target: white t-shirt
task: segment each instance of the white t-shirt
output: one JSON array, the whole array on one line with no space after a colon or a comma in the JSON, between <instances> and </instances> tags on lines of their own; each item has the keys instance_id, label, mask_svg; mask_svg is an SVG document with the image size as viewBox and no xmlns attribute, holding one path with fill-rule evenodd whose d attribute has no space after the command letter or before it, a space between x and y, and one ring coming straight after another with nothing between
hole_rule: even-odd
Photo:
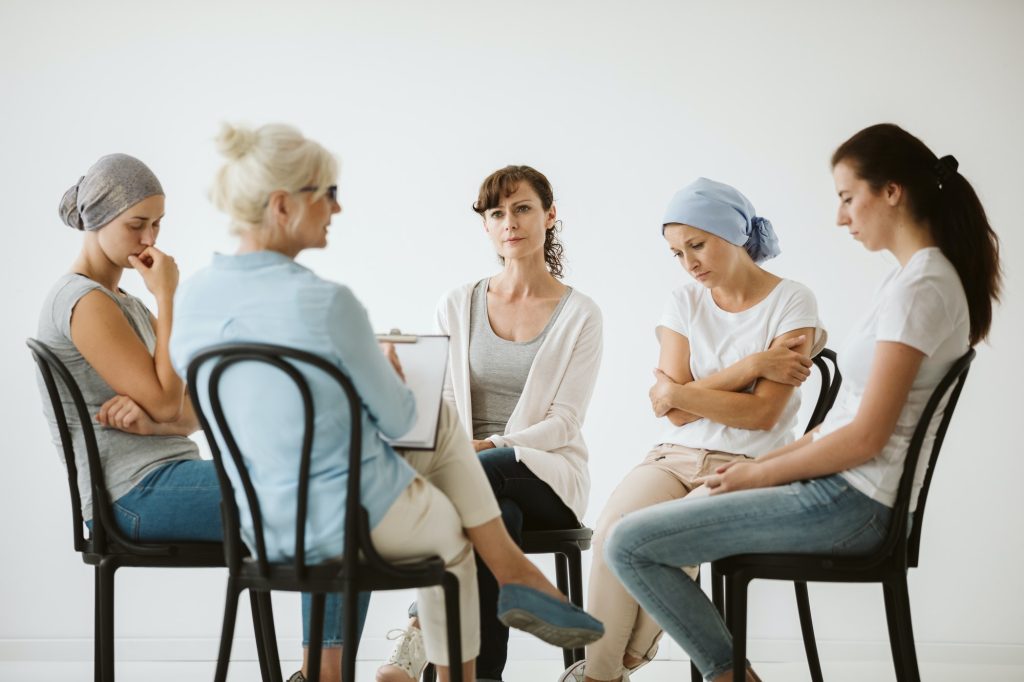
<instances>
[{"instance_id":1,"label":"white t-shirt","mask_svg":"<svg viewBox=\"0 0 1024 682\"><path fill-rule=\"evenodd\" d=\"M815 328L814 353L823 348L827 336L818 317L816 300L810 289L794 281L782 279L764 300L744 311L735 313L722 310L714 301L710 290L696 282L690 282L674 290L658 324L687 337L690 348L690 369L694 380L702 379L735 363L745 357L768 349L775 338L799 328ZM794 390L779 420L772 430L751 430L727 426L703 418L680 427L669 425L660 442L727 452L755 457L791 442L800 404L800 390ZM753 384L745 390L753 391Z\"/></svg>"},{"instance_id":2,"label":"white t-shirt","mask_svg":"<svg viewBox=\"0 0 1024 682\"><path fill-rule=\"evenodd\" d=\"M886 277L878 291L874 308L854 329L838 356L843 382L835 404L815 438L826 435L852 422L858 410L866 387L877 341L899 342L921 351L925 355L891 437L879 454L867 462L841 474L855 488L886 506L894 505L908 445L921 414L932 392L955 361L968 351L970 325L968 305L959 276L953 266L937 247L923 249L914 254L904 267L896 269ZM915 509L918 495L928 465L928 457L939 419L932 419L932 427L924 442L912 489L911 510Z\"/></svg>"}]
</instances>

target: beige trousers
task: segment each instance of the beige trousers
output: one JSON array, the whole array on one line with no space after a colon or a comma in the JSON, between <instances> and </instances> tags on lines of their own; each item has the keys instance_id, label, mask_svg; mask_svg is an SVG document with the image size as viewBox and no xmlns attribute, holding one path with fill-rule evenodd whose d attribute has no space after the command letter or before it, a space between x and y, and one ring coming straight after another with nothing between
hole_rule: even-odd
<instances>
[{"instance_id":1,"label":"beige trousers","mask_svg":"<svg viewBox=\"0 0 1024 682\"><path fill-rule=\"evenodd\" d=\"M500 511L487 478L472 446L453 409L446 404L442 407L436 451L403 451L404 458L419 473L390 508L371 534L374 545L383 558L396 562L417 560L432 555L440 556L458 580L462 655L464 661L475 660L480 647L479 606L474 551L463 531L500 517ZM427 659L436 664L449 666L443 590L440 586L417 589L417 600Z\"/></svg>"},{"instance_id":2,"label":"beige trousers","mask_svg":"<svg viewBox=\"0 0 1024 682\"><path fill-rule=\"evenodd\" d=\"M637 467L630 471L613 492L600 517L593 538L593 547L587 606L589 612L604 623L605 635L586 650L586 675L597 680L614 680L622 675L624 654L650 659L663 632L656 622L642 610L609 569L603 557L603 545L615 524L626 514L655 504L688 496L702 496L708 494L705 486L695 483L695 479L713 472L716 467L731 461L748 459L742 455L664 444L654 448ZM693 579L697 574L697 567L681 567Z\"/></svg>"}]
</instances>

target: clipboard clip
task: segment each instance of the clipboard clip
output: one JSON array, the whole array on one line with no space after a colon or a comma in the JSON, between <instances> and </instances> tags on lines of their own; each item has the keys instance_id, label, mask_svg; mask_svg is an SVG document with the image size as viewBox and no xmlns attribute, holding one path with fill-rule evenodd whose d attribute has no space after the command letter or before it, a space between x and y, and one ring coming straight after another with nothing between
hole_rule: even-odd
<instances>
[{"instance_id":1,"label":"clipboard clip","mask_svg":"<svg viewBox=\"0 0 1024 682\"><path fill-rule=\"evenodd\" d=\"M400 343L416 343L418 340L418 336L413 334L402 334L401 330L397 328L392 328L388 333L376 335L379 342Z\"/></svg>"}]
</instances>

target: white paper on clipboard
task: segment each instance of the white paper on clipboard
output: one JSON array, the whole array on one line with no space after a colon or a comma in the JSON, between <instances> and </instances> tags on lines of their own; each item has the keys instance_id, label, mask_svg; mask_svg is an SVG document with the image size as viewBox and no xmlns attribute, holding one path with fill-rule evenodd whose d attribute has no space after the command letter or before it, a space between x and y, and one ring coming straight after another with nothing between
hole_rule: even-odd
<instances>
[{"instance_id":1,"label":"white paper on clipboard","mask_svg":"<svg viewBox=\"0 0 1024 682\"><path fill-rule=\"evenodd\" d=\"M383 335L377 338L381 341L393 341L408 387L414 394L417 411L417 420L411 430L398 439L383 439L395 448L421 450L431 450L436 448L437 432L441 406L444 380L448 364L449 337L444 335L400 336Z\"/></svg>"}]
</instances>

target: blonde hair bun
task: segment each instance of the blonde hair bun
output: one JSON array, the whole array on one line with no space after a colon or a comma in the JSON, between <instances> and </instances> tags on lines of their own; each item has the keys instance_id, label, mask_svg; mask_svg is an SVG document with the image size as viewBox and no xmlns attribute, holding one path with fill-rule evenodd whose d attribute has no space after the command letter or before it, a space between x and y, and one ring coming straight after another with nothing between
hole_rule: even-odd
<instances>
[{"instance_id":1,"label":"blonde hair bun","mask_svg":"<svg viewBox=\"0 0 1024 682\"><path fill-rule=\"evenodd\" d=\"M257 134L255 130L242 125L235 126L228 123L222 123L221 128L215 139L218 151L224 156L231 160L240 160L253 149L257 142Z\"/></svg>"},{"instance_id":2,"label":"blonde hair bun","mask_svg":"<svg viewBox=\"0 0 1024 682\"><path fill-rule=\"evenodd\" d=\"M233 232L240 233L260 229L266 216L269 197L275 191L296 192L309 185L320 186L323 193L326 187L336 182L338 166L333 155L316 142L304 137L297 128L284 124L269 124L254 128L248 126L223 123L215 140L218 149L225 159L210 188L210 197L216 207L231 217Z\"/></svg>"}]
</instances>

